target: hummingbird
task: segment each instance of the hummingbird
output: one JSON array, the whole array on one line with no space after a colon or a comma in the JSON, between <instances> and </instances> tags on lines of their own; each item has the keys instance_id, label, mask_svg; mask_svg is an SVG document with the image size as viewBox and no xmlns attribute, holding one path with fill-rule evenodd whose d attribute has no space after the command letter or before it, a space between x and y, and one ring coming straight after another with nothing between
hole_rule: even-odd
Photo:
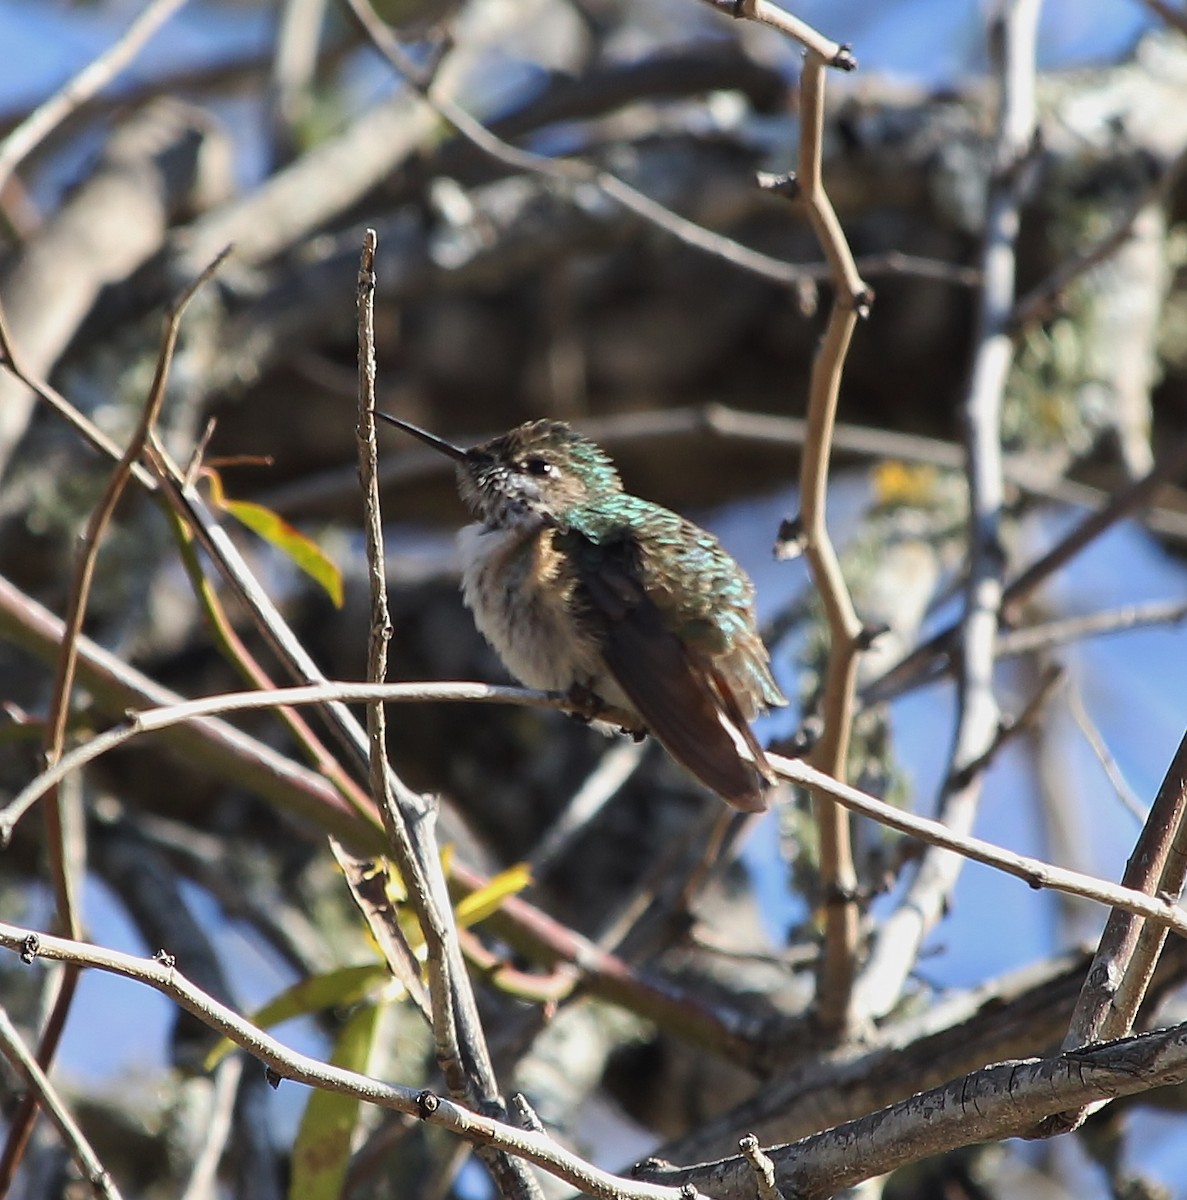
<instances>
[{"instance_id":1,"label":"hummingbird","mask_svg":"<svg viewBox=\"0 0 1187 1200\"><path fill-rule=\"evenodd\" d=\"M768 653L756 629L753 582L713 535L665 507L626 492L611 459L600 447L559 420L534 420L465 450L409 423L374 409L375 414L454 460L460 497L476 521L459 531L463 597L478 627L512 675L526 686L566 694L586 710L610 706L634 718L626 732L651 733L680 765L735 808L753 813L767 808L764 792L775 776L748 722L768 707L788 703L771 675Z\"/></svg>"}]
</instances>

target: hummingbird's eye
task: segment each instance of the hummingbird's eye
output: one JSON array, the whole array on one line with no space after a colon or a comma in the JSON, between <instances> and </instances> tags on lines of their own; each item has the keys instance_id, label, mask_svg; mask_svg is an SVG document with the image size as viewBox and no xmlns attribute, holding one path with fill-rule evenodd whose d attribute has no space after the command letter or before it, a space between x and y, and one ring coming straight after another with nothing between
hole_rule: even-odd
<instances>
[{"instance_id":1,"label":"hummingbird's eye","mask_svg":"<svg viewBox=\"0 0 1187 1200\"><path fill-rule=\"evenodd\" d=\"M542 477L551 474L553 470L553 464L542 458L535 457L529 459L524 463L524 467L528 474Z\"/></svg>"}]
</instances>

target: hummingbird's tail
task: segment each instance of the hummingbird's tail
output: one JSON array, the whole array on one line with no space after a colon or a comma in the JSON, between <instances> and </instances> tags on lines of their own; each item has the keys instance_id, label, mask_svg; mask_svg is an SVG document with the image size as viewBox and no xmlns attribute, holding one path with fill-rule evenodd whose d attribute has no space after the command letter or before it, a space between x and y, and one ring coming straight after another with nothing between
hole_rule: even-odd
<instances>
[{"instance_id":1,"label":"hummingbird's tail","mask_svg":"<svg viewBox=\"0 0 1187 1200\"><path fill-rule=\"evenodd\" d=\"M633 618L609 624L601 652L614 678L655 737L676 761L733 807L748 813L767 810L766 789L775 777L732 691L717 671L700 666L679 638L662 627L657 614L649 614L647 606L634 611Z\"/></svg>"}]
</instances>

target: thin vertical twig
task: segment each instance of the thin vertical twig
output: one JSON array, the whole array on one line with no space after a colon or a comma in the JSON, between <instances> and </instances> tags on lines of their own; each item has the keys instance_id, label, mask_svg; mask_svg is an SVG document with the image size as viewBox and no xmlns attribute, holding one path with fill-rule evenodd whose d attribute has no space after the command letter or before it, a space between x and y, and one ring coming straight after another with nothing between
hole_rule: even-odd
<instances>
[{"instance_id":1,"label":"thin vertical twig","mask_svg":"<svg viewBox=\"0 0 1187 1200\"><path fill-rule=\"evenodd\" d=\"M829 319L812 365L800 482L803 548L824 610L831 640L823 687L823 731L812 752L813 765L842 782L846 779L848 750L854 713L859 641L862 629L827 528L827 488L840 385L848 349L858 318L865 315L873 296L859 273L822 179L825 80L828 67L852 69L857 65L847 47L830 41L764 0L743 0L736 15L776 26L806 46L800 82L801 124L797 174L791 194L802 203L827 260L834 293ZM825 927L815 1014L820 1025L835 1035L847 1031L852 1021L851 997L858 952L857 878L854 866L848 815L826 794L814 791L814 808L820 844L820 874Z\"/></svg>"},{"instance_id":2,"label":"thin vertical twig","mask_svg":"<svg viewBox=\"0 0 1187 1200\"><path fill-rule=\"evenodd\" d=\"M1004 0L989 29L991 57L997 64L1000 98L981 265L983 281L977 317L973 364L961 409L969 487L969 559L964 612L959 631L958 718L948 775L940 800L940 820L957 834L970 833L980 797L986 753L998 736L1000 716L993 685L1005 566L999 531L1005 495L1000 429L1002 402L1014 351L1010 323L1015 298L1016 248L1022 205L1029 189L1036 123L1035 84L1035 45L1041 0ZM900 905L882 925L857 988L857 1003L864 1016L884 1016L898 1001L924 937L943 914L963 863L956 855L932 849L924 855Z\"/></svg>"},{"instance_id":3,"label":"thin vertical twig","mask_svg":"<svg viewBox=\"0 0 1187 1200\"><path fill-rule=\"evenodd\" d=\"M396 858L413 898L428 950L429 983L437 1057L451 1094L458 1100L505 1114L463 957L433 831L434 813L421 798L395 786L396 778L387 763L385 714L381 702L367 704L369 765L372 794L379 805ZM379 683L386 675L387 646L392 633L387 603L374 412L376 370L373 315L374 311L376 233L368 228L364 237L358 283L358 326L359 360L358 419L359 468L365 508L365 531L371 603L371 625L368 647L368 679ZM539 1186L524 1161L485 1146L478 1151L504 1196L518 1200L542 1200Z\"/></svg>"},{"instance_id":4,"label":"thin vertical twig","mask_svg":"<svg viewBox=\"0 0 1187 1200\"><path fill-rule=\"evenodd\" d=\"M374 312L376 232L371 228L365 231L358 281L358 430L360 481L363 493L371 620L368 641L367 680L378 684L385 680L388 646L392 632L387 600L374 413L376 366L374 339ZM425 935L429 950L429 973L433 1030L438 1064L451 1094L458 1100L472 1100L458 1046L448 956L437 937L439 922L427 921ZM406 840L403 818L398 809L386 763L386 713L381 701L367 704L367 726L370 749L370 787L383 817L391 841L395 846Z\"/></svg>"},{"instance_id":5,"label":"thin vertical twig","mask_svg":"<svg viewBox=\"0 0 1187 1200\"><path fill-rule=\"evenodd\" d=\"M825 335L813 361L808 404L808 426L801 468L801 511L807 560L826 615L831 638L823 692L823 731L811 755L813 764L842 782L847 778L847 759L854 709L860 624L826 525L827 482L842 370L859 312L868 302L868 290L860 278L821 180L825 61L815 49L807 51L801 79L802 119L798 183L815 231L834 272L836 290ZM819 1022L839 1032L849 1027L851 991L857 963L858 913L849 816L829 798L815 794L815 812L820 842L820 866L825 912L825 940L820 969L816 1010Z\"/></svg>"}]
</instances>

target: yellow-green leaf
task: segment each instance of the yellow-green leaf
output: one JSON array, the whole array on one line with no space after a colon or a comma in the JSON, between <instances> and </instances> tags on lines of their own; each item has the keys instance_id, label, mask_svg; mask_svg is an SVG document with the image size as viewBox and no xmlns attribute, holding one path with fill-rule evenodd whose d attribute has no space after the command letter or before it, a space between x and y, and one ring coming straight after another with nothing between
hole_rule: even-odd
<instances>
[{"instance_id":1,"label":"yellow-green leaf","mask_svg":"<svg viewBox=\"0 0 1187 1200\"><path fill-rule=\"evenodd\" d=\"M337 968L301 981L284 990L250 1016L250 1021L262 1028L269 1028L286 1020L331 1008L348 1006L356 1003L390 979L390 973L385 963L375 963ZM228 1053L234 1050L235 1044L224 1037L207 1055L203 1068L210 1071Z\"/></svg>"},{"instance_id":2,"label":"yellow-green leaf","mask_svg":"<svg viewBox=\"0 0 1187 1200\"><path fill-rule=\"evenodd\" d=\"M307 574L327 592L336 607L341 608L344 602L341 570L314 541L283 519L280 515L264 506L248 501L228 500L224 498L222 507L243 524L287 555L295 565Z\"/></svg>"},{"instance_id":3,"label":"yellow-green leaf","mask_svg":"<svg viewBox=\"0 0 1187 1200\"><path fill-rule=\"evenodd\" d=\"M462 927L470 927L495 913L507 898L520 892L531 883L530 867L525 862L513 866L494 876L486 885L465 897L456 905L455 914L457 924Z\"/></svg>"},{"instance_id":4,"label":"yellow-green leaf","mask_svg":"<svg viewBox=\"0 0 1187 1200\"><path fill-rule=\"evenodd\" d=\"M290 1200L338 1200L342 1194L361 1102L345 1094L317 1089L310 1093L293 1147L289 1193ZM362 1073L369 1070L380 1006L368 1003L357 1008L341 1029L330 1060L335 1066Z\"/></svg>"}]
</instances>

